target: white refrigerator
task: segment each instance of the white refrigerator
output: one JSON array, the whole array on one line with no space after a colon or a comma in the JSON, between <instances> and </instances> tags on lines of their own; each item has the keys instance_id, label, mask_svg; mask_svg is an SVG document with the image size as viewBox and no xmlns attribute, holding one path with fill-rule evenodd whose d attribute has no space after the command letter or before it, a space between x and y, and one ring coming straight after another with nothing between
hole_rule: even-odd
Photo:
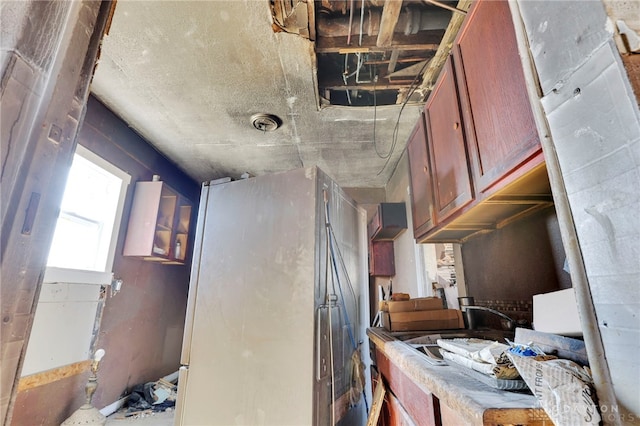
<instances>
[{"instance_id":1,"label":"white refrigerator","mask_svg":"<svg viewBox=\"0 0 640 426\"><path fill-rule=\"evenodd\" d=\"M175 424L188 426L241 425L362 425L367 422L364 397L354 403L353 368L352 355L357 347L364 362L369 359L365 330L368 323L366 214L342 189L317 167L313 167L220 184L208 183L203 185L198 217L181 362ZM369 393L370 385L366 384L362 393ZM363 376L370 377L368 364Z\"/></svg>"}]
</instances>

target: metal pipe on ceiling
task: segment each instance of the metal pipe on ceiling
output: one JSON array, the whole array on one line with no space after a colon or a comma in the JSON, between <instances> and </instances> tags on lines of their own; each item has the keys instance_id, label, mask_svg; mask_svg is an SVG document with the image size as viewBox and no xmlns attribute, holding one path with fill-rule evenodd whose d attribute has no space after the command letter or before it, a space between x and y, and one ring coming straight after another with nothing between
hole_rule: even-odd
<instances>
[{"instance_id":1,"label":"metal pipe on ceiling","mask_svg":"<svg viewBox=\"0 0 640 426\"><path fill-rule=\"evenodd\" d=\"M324 37L348 37L352 34L358 32L362 27L362 32L366 31L367 36L377 36L380 28L381 14L380 10L370 10L361 17L361 23L356 23L350 22L350 18L341 16L335 17L324 14L318 14L316 23L317 35ZM451 17L451 12L444 10L432 11L428 11L413 7L406 7L401 13L395 28L395 32L402 32L407 35L411 34L415 34L420 31L433 30L442 30L447 28Z\"/></svg>"}]
</instances>

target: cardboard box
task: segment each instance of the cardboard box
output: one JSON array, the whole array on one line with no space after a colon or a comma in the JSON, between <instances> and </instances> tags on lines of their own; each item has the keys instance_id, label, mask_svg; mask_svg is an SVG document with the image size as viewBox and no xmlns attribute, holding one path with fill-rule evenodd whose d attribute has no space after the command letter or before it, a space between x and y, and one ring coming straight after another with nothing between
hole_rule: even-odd
<instances>
[{"instance_id":1,"label":"cardboard box","mask_svg":"<svg viewBox=\"0 0 640 426\"><path fill-rule=\"evenodd\" d=\"M404 301L391 301L387 302L387 309L389 313L402 312L424 311L433 310L443 310L444 308L442 299L434 297L427 297L423 298L417 298Z\"/></svg>"},{"instance_id":2,"label":"cardboard box","mask_svg":"<svg viewBox=\"0 0 640 426\"><path fill-rule=\"evenodd\" d=\"M453 309L440 309L438 310L419 311L407 312L382 312L382 324L384 328L390 331L411 331L460 329L465 327L461 311Z\"/></svg>"},{"instance_id":3,"label":"cardboard box","mask_svg":"<svg viewBox=\"0 0 640 426\"><path fill-rule=\"evenodd\" d=\"M538 331L567 336L582 336L583 333L577 308L577 304L573 287L571 288L543 294L533 295L533 325L535 330Z\"/></svg>"}]
</instances>

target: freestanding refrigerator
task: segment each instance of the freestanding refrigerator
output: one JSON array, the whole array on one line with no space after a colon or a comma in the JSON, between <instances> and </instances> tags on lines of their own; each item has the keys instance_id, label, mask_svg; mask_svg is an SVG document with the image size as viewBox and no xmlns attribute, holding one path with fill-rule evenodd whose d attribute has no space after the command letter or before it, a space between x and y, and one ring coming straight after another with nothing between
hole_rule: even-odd
<instances>
[{"instance_id":1,"label":"freestanding refrigerator","mask_svg":"<svg viewBox=\"0 0 640 426\"><path fill-rule=\"evenodd\" d=\"M203 183L197 227L182 353L175 425L197 426L234 425L362 425L367 421L363 398L349 404L354 348L358 347L364 360L369 358L364 331L368 320L366 214L329 177L316 167L220 184Z\"/></svg>"}]
</instances>

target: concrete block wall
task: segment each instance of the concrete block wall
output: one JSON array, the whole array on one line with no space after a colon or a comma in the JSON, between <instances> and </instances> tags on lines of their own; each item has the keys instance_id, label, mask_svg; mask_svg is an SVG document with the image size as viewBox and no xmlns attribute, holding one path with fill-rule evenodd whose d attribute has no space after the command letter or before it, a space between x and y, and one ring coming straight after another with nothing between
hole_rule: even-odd
<instances>
[{"instance_id":1,"label":"concrete block wall","mask_svg":"<svg viewBox=\"0 0 640 426\"><path fill-rule=\"evenodd\" d=\"M542 104L549 125L580 247L617 405L600 407L605 424L640 424L640 364L637 359L640 348L640 170L640 111L614 41L611 26L601 2L560 1L556 2L518 1L530 48L542 90Z\"/></svg>"}]
</instances>

